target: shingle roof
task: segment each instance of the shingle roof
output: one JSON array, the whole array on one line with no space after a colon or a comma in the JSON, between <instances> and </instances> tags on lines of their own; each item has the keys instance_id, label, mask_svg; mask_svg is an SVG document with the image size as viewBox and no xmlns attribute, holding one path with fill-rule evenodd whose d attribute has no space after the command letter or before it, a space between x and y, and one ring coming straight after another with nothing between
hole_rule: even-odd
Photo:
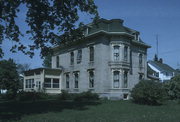
<instances>
[{"instance_id":1,"label":"shingle roof","mask_svg":"<svg viewBox=\"0 0 180 122\"><path fill-rule=\"evenodd\" d=\"M46 74L55 75L59 75L61 73L62 69L58 69L44 68L35 68L37 69L33 69L25 71L24 74L26 76L30 76L36 74L40 74L44 69L45 73Z\"/></svg>"},{"instance_id":2,"label":"shingle roof","mask_svg":"<svg viewBox=\"0 0 180 122\"><path fill-rule=\"evenodd\" d=\"M148 63L149 63L155 67L162 72L164 72L171 73L176 71L173 69L173 68L166 64L155 61L148 61Z\"/></svg>"}]
</instances>

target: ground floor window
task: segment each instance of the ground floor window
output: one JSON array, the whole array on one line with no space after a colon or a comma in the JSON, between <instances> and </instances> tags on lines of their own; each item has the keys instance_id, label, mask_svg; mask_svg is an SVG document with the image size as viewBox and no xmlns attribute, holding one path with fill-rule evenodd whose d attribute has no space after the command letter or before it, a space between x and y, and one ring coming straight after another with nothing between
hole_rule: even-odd
<instances>
[{"instance_id":1,"label":"ground floor window","mask_svg":"<svg viewBox=\"0 0 180 122\"><path fill-rule=\"evenodd\" d=\"M143 80L143 74L139 74L139 80Z\"/></svg>"},{"instance_id":2,"label":"ground floor window","mask_svg":"<svg viewBox=\"0 0 180 122\"><path fill-rule=\"evenodd\" d=\"M119 88L119 78L120 74L119 76L120 72L118 71L114 71L113 74L113 88Z\"/></svg>"},{"instance_id":3,"label":"ground floor window","mask_svg":"<svg viewBox=\"0 0 180 122\"><path fill-rule=\"evenodd\" d=\"M127 88L128 86L128 72L126 70L124 73L124 79L123 88Z\"/></svg>"},{"instance_id":4,"label":"ground floor window","mask_svg":"<svg viewBox=\"0 0 180 122\"><path fill-rule=\"evenodd\" d=\"M45 88L59 88L60 87L59 84L59 79L57 78L45 78L44 85Z\"/></svg>"},{"instance_id":5,"label":"ground floor window","mask_svg":"<svg viewBox=\"0 0 180 122\"><path fill-rule=\"evenodd\" d=\"M69 74L66 74L66 88L69 88Z\"/></svg>"},{"instance_id":6,"label":"ground floor window","mask_svg":"<svg viewBox=\"0 0 180 122\"><path fill-rule=\"evenodd\" d=\"M93 71L89 71L89 88L94 88L94 72Z\"/></svg>"},{"instance_id":7,"label":"ground floor window","mask_svg":"<svg viewBox=\"0 0 180 122\"><path fill-rule=\"evenodd\" d=\"M26 79L25 87L28 88L34 88L34 79Z\"/></svg>"},{"instance_id":8,"label":"ground floor window","mask_svg":"<svg viewBox=\"0 0 180 122\"><path fill-rule=\"evenodd\" d=\"M78 88L79 80L79 75L76 71L76 73L74 73L74 84L75 82L74 87L74 88Z\"/></svg>"}]
</instances>

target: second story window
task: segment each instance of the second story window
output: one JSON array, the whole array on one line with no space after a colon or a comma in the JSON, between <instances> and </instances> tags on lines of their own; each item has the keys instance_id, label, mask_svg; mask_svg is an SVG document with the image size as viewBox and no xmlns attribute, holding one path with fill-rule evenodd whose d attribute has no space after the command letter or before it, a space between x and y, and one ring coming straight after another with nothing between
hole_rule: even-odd
<instances>
[{"instance_id":1,"label":"second story window","mask_svg":"<svg viewBox=\"0 0 180 122\"><path fill-rule=\"evenodd\" d=\"M127 61L128 59L128 47L126 45L124 48L124 60Z\"/></svg>"},{"instance_id":2,"label":"second story window","mask_svg":"<svg viewBox=\"0 0 180 122\"><path fill-rule=\"evenodd\" d=\"M121 47L117 46L114 46L114 52L113 50L114 55L113 53L114 57L114 61L119 61L120 54L119 53L119 48Z\"/></svg>"},{"instance_id":3,"label":"second story window","mask_svg":"<svg viewBox=\"0 0 180 122\"><path fill-rule=\"evenodd\" d=\"M77 57L77 64L81 63L82 57L82 50L78 50Z\"/></svg>"},{"instance_id":4,"label":"second story window","mask_svg":"<svg viewBox=\"0 0 180 122\"><path fill-rule=\"evenodd\" d=\"M141 54L139 54L139 66L142 66L143 60L143 55Z\"/></svg>"},{"instance_id":5,"label":"second story window","mask_svg":"<svg viewBox=\"0 0 180 122\"><path fill-rule=\"evenodd\" d=\"M93 62L94 60L94 47L90 47L89 50L90 48L90 62Z\"/></svg>"},{"instance_id":6,"label":"second story window","mask_svg":"<svg viewBox=\"0 0 180 122\"><path fill-rule=\"evenodd\" d=\"M56 66L58 69L60 65L59 64L59 56L56 56Z\"/></svg>"},{"instance_id":7,"label":"second story window","mask_svg":"<svg viewBox=\"0 0 180 122\"><path fill-rule=\"evenodd\" d=\"M70 64L73 65L74 65L74 52L71 52L70 55Z\"/></svg>"}]
</instances>

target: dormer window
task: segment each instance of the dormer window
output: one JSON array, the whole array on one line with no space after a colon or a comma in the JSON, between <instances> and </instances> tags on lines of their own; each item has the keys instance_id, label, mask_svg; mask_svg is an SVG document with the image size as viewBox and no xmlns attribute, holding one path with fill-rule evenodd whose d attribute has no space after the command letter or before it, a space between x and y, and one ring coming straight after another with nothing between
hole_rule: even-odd
<instances>
[{"instance_id":1,"label":"dormer window","mask_svg":"<svg viewBox=\"0 0 180 122\"><path fill-rule=\"evenodd\" d=\"M134 33L134 39L138 41L139 41L139 34L138 33Z\"/></svg>"}]
</instances>

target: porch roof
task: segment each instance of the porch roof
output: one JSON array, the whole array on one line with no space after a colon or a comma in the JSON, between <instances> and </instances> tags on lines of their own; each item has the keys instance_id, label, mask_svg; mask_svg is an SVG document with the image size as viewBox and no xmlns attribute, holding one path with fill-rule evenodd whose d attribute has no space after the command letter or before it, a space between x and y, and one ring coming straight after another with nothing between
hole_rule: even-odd
<instances>
[{"instance_id":1,"label":"porch roof","mask_svg":"<svg viewBox=\"0 0 180 122\"><path fill-rule=\"evenodd\" d=\"M44 70L44 74L48 75L52 75L59 76L62 71L62 69L58 69L46 68L37 68L35 69L28 70L24 72L24 76L30 76L35 75L33 74L40 75L42 73L43 73Z\"/></svg>"}]
</instances>

